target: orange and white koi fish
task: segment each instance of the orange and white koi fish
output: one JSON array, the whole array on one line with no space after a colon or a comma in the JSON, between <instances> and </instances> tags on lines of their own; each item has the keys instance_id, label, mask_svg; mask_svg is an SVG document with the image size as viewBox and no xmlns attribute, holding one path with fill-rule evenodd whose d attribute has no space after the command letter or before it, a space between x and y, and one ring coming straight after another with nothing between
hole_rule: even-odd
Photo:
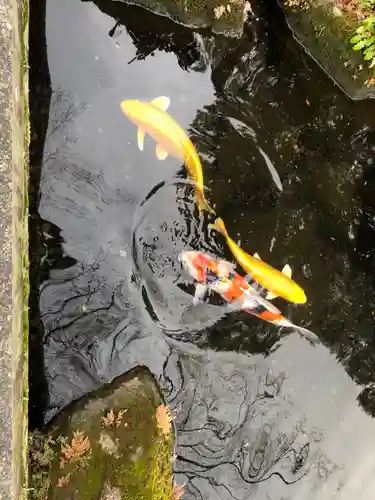
<instances>
[{"instance_id":1,"label":"orange and white koi fish","mask_svg":"<svg viewBox=\"0 0 375 500\"><path fill-rule=\"evenodd\" d=\"M197 152L193 144L185 132L180 126L166 111L169 106L171 100L167 97L161 96L149 102L134 100L136 99L121 101L121 111L138 127L137 133L138 147L143 152L145 134L149 134L156 142L156 155L159 160L165 160L169 154L184 162L186 166L190 176L195 181L195 193L196 201L199 211L204 210L212 214L216 213L209 205L204 196L204 186L202 166Z\"/></svg>"},{"instance_id":2,"label":"orange and white koi fish","mask_svg":"<svg viewBox=\"0 0 375 500\"><path fill-rule=\"evenodd\" d=\"M258 254L251 256L239 247L229 236L222 218L217 218L214 224L208 225L219 232L224 236L233 255L242 268L258 283L263 287L269 291L267 298L270 300L275 297L279 296L291 302L299 304L305 303L307 299L303 290L296 282L291 279L292 272L290 266L286 265L281 272L275 269L260 259Z\"/></svg>"},{"instance_id":3,"label":"orange and white koi fish","mask_svg":"<svg viewBox=\"0 0 375 500\"><path fill-rule=\"evenodd\" d=\"M223 260L219 260L205 253L192 251L185 251L180 253L179 258L182 265L197 282L196 291L193 302L196 304L205 297L207 293L212 291L218 293L229 304L231 309L244 311L260 319L281 327L293 328L305 337L308 341L314 345L319 342L317 336L309 330L300 326L294 324L282 315L281 311L271 303L260 295L243 277L234 271L235 265L229 262Z\"/></svg>"}]
</instances>

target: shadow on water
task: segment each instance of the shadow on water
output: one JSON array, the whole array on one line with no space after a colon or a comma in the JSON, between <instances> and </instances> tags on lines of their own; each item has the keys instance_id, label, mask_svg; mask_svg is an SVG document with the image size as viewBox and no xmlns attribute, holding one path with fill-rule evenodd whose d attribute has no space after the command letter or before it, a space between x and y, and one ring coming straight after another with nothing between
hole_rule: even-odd
<instances>
[{"instance_id":1,"label":"shadow on water","mask_svg":"<svg viewBox=\"0 0 375 500\"><path fill-rule=\"evenodd\" d=\"M41 266L41 256L43 233L38 212L40 178L43 159L43 152L47 129L51 91L51 83L48 65L45 32L46 4L45 0L33 0L30 4L29 58L30 62L29 80L30 88L30 117L31 127L30 158L29 207L30 215L29 222L30 250L29 254L30 264L30 280L31 286L29 302L30 311L29 324L29 355L31 361L29 371L29 381L30 395L29 402L30 428L39 428L43 425L44 415L46 409L48 389L44 373L43 338L43 324L40 317L39 302L39 290L40 284L43 280L43 272Z\"/></svg>"},{"instance_id":2,"label":"shadow on water","mask_svg":"<svg viewBox=\"0 0 375 500\"><path fill-rule=\"evenodd\" d=\"M31 422L39 427L46 409L45 422L68 403L139 364L148 366L157 378L169 404L176 410L178 480L187 482L186 499L296 498L329 500L335 491L339 500L351 498L362 482L373 488L368 459L374 446L375 368L375 317L373 171L375 151L375 104L349 102L292 39L276 3L262 2L241 40L227 40L203 31L191 31L139 8L105 0L90 2L47 0L47 42L52 94L46 73L32 75L33 129L39 140L32 143L32 293L31 302ZM231 260L222 238L207 228L208 217L194 212L193 192L183 167L175 159L157 162L154 142L147 137L143 153L136 148L136 128L120 113L119 102L128 97L150 98L167 94L171 99L170 111L189 133L201 156L209 200L226 222L229 232L250 252L256 252L278 268L289 262L297 280L305 287L309 301L304 308L275 301L291 320L317 332L323 343L315 349L293 332L279 329L241 313L226 314L223 304L214 300L192 309L193 282L181 270L177 257L182 249L200 249ZM46 46L42 36L32 40L34 52ZM50 106L47 132L44 116L38 112Z\"/></svg>"}]
</instances>

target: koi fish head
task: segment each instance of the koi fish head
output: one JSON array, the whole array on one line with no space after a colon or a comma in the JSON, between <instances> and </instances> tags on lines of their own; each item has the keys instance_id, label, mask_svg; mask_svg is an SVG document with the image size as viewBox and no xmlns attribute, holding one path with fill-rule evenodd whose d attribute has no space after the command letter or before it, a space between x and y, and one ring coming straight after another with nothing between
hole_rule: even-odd
<instances>
[{"instance_id":1,"label":"koi fish head","mask_svg":"<svg viewBox=\"0 0 375 500\"><path fill-rule=\"evenodd\" d=\"M200 252L194 251L184 251L179 254L178 259L181 263L184 269L197 281L201 283L205 283L207 276L207 271L210 261L212 258L207 255Z\"/></svg>"},{"instance_id":2,"label":"koi fish head","mask_svg":"<svg viewBox=\"0 0 375 500\"><path fill-rule=\"evenodd\" d=\"M156 110L165 112L168 108L170 103L170 98L163 96L161 96L156 98L149 102L137 100L138 99L130 99L122 101L120 105L122 112L135 124L149 124L149 122L153 122L156 120L156 116L160 116L159 114L155 114Z\"/></svg>"},{"instance_id":3,"label":"koi fish head","mask_svg":"<svg viewBox=\"0 0 375 500\"><path fill-rule=\"evenodd\" d=\"M235 265L226 261L216 259L205 253L193 251L182 251L179 256L179 260L183 266L195 280L201 283L205 283L209 281L228 278L231 272L233 272Z\"/></svg>"},{"instance_id":4,"label":"koi fish head","mask_svg":"<svg viewBox=\"0 0 375 500\"><path fill-rule=\"evenodd\" d=\"M121 109L124 114L133 122L138 119L143 107L141 101L135 99L131 99L129 100L125 100L121 102Z\"/></svg>"}]
</instances>

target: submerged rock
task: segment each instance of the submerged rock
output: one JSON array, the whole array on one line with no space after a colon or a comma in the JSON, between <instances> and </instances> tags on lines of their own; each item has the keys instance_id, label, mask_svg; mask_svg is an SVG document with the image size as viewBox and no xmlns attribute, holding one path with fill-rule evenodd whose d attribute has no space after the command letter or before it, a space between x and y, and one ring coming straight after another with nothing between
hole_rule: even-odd
<instances>
[{"instance_id":1,"label":"submerged rock","mask_svg":"<svg viewBox=\"0 0 375 500\"><path fill-rule=\"evenodd\" d=\"M357 29L360 25L361 13L352 9L352 4L357 4L356 0L349 2L339 2L332 0L278 0L284 10L287 22L296 39L321 67L349 97L356 100L366 98L375 98L375 72L369 68L369 63L365 61L361 52L353 50L350 40L356 33Z\"/></svg>"},{"instance_id":2,"label":"submerged rock","mask_svg":"<svg viewBox=\"0 0 375 500\"><path fill-rule=\"evenodd\" d=\"M48 500L157 500L179 499L181 495L181 484L173 487L172 474L173 440L172 422L169 410L163 403L157 384L148 370L138 368L119 378L95 392L70 405L54 419L44 434L32 434L30 446L30 477L31 499Z\"/></svg>"},{"instance_id":3,"label":"submerged rock","mask_svg":"<svg viewBox=\"0 0 375 500\"><path fill-rule=\"evenodd\" d=\"M245 0L186 0L183 2L176 0L119 0L120 2L128 4L141 6L157 14L163 15L168 17L179 23L192 28L211 28L214 33L220 34L233 37L241 37L243 33L243 28L245 12ZM105 3L106 0L102 0L101 3ZM107 0L110 4L112 0Z\"/></svg>"}]
</instances>

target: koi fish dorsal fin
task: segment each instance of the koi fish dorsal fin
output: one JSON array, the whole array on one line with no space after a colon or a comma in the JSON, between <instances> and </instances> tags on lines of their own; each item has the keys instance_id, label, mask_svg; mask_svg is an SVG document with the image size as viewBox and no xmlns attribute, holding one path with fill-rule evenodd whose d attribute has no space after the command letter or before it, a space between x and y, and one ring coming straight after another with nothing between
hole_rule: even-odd
<instances>
[{"instance_id":1,"label":"koi fish dorsal fin","mask_svg":"<svg viewBox=\"0 0 375 500\"><path fill-rule=\"evenodd\" d=\"M290 266L287 264L283 267L282 272L283 274L290 278L291 278L292 274L292 270Z\"/></svg>"},{"instance_id":2,"label":"koi fish dorsal fin","mask_svg":"<svg viewBox=\"0 0 375 500\"><path fill-rule=\"evenodd\" d=\"M166 159L168 155L168 152L159 144L157 144L156 147L156 155L157 159L161 161Z\"/></svg>"},{"instance_id":3,"label":"koi fish dorsal fin","mask_svg":"<svg viewBox=\"0 0 375 500\"><path fill-rule=\"evenodd\" d=\"M144 143L145 133L141 128L138 128L137 133L137 138L138 146L141 152L144 148Z\"/></svg>"},{"instance_id":4,"label":"koi fish dorsal fin","mask_svg":"<svg viewBox=\"0 0 375 500\"><path fill-rule=\"evenodd\" d=\"M170 104L170 99L167 97L165 96L161 96L156 98L151 101L151 104L155 107L162 110L162 111L166 111L168 108Z\"/></svg>"},{"instance_id":5,"label":"koi fish dorsal fin","mask_svg":"<svg viewBox=\"0 0 375 500\"><path fill-rule=\"evenodd\" d=\"M258 253L254 253L253 257L259 259L257 260L261 260L261 259Z\"/></svg>"}]
</instances>

